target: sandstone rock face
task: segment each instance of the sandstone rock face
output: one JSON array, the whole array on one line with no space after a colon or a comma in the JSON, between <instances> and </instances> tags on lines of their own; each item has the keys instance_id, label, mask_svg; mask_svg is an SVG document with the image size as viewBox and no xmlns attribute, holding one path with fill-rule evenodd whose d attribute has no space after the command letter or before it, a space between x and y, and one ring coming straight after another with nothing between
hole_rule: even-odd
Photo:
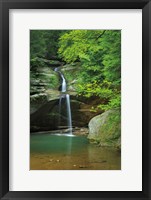
<instances>
[{"instance_id":1,"label":"sandstone rock face","mask_svg":"<svg viewBox=\"0 0 151 200\"><path fill-rule=\"evenodd\" d=\"M121 126L120 113L119 109L114 109L116 110L109 110L100 115L96 116L90 120L89 125L88 123L89 131L88 138L90 141L91 142L97 143L101 146L113 146L119 148L120 148L121 144L120 139L121 141Z\"/></svg>"},{"instance_id":2,"label":"sandstone rock face","mask_svg":"<svg viewBox=\"0 0 151 200\"><path fill-rule=\"evenodd\" d=\"M42 59L42 62L40 58L39 59L36 63L40 65L36 66L32 66L30 72L30 113L32 114L38 110L41 106L45 104L51 100L56 99L59 95L58 87L59 87L60 82L58 74L54 72L53 68L49 66L48 65L50 61Z\"/></svg>"},{"instance_id":3,"label":"sandstone rock face","mask_svg":"<svg viewBox=\"0 0 151 200\"><path fill-rule=\"evenodd\" d=\"M40 131L55 130L59 129L59 126L66 128L67 124L67 113L66 100L62 101L62 105L60 109L59 106L60 97L59 96L54 99L50 100L45 103L39 99L38 102L39 103L36 108L31 114L30 118L31 124L31 132ZM87 127L87 125L91 118L92 118L98 114L99 114L99 112L95 113L90 111L92 105L85 102L80 101L77 96L71 96L71 101L70 101L72 117L72 123L73 127ZM33 105L31 109L34 109ZM59 111L61 108L61 114L60 111Z\"/></svg>"},{"instance_id":4,"label":"sandstone rock face","mask_svg":"<svg viewBox=\"0 0 151 200\"><path fill-rule=\"evenodd\" d=\"M31 132L44 131L52 130L57 129L58 115L57 108L58 100L53 100L48 102L43 105L33 113L30 116L30 126Z\"/></svg>"},{"instance_id":5,"label":"sandstone rock face","mask_svg":"<svg viewBox=\"0 0 151 200\"><path fill-rule=\"evenodd\" d=\"M53 71L53 69L49 67L46 66L42 67L38 66L35 71L33 68L30 72L30 94L32 95L36 93L38 93L45 92L48 88L49 90L49 88L58 90L58 88L60 84L59 77L57 73Z\"/></svg>"}]
</instances>

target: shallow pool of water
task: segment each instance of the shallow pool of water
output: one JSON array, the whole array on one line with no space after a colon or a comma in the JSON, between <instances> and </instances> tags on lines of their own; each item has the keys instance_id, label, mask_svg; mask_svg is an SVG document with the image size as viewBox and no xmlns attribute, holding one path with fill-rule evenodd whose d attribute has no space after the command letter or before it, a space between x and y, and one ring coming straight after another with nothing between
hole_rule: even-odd
<instances>
[{"instance_id":1,"label":"shallow pool of water","mask_svg":"<svg viewBox=\"0 0 151 200\"><path fill-rule=\"evenodd\" d=\"M30 169L33 170L121 170L121 157L120 152L113 148L99 147L93 144L90 144L85 136L78 136L72 137L64 135L41 134L31 135L30 140Z\"/></svg>"}]
</instances>

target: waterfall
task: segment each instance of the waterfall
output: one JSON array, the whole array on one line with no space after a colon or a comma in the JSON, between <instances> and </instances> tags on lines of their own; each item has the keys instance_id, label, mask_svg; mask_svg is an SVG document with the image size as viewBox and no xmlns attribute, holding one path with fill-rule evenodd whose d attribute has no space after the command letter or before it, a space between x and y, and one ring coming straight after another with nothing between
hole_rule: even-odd
<instances>
[{"instance_id":1,"label":"waterfall","mask_svg":"<svg viewBox=\"0 0 151 200\"><path fill-rule=\"evenodd\" d=\"M70 100L70 95L68 94L66 94L67 110L68 122L69 133L72 134L72 122L71 113Z\"/></svg>"},{"instance_id":2,"label":"waterfall","mask_svg":"<svg viewBox=\"0 0 151 200\"><path fill-rule=\"evenodd\" d=\"M61 91L59 102L59 116L58 125L59 129L62 128L61 123L62 107L64 102L66 102L67 118L67 125L66 125L68 128L68 133L71 134L72 134L72 119L71 112L70 99L70 95L66 93L67 89L67 86L66 81L63 74L60 72L58 68L54 68L56 69L54 71L58 72L62 80Z\"/></svg>"},{"instance_id":3,"label":"waterfall","mask_svg":"<svg viewBox=\"0 0 151 200\"><path fill-rule=\"evenodd\" d=\"M60 73L62 80L62 88L61 92L66 92L66 82L64 77L62 73Z\"/></svg>"},{"instance_id":4,"label":"waterfall","mask_svg":"<svg viewBox=\"0 0 151 200\"><path fill-rule=\"evenodd\" d=\"M61 112L62 98L63 98L61 94L59 101L59 115L58 124L58 128L60 128L61 120Z\"/></svg>"}]
</instances>

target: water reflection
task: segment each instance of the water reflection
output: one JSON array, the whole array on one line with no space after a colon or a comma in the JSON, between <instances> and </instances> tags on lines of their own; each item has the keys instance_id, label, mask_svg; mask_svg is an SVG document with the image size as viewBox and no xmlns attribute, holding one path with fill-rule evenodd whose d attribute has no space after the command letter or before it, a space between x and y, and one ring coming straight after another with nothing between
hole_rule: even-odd
<instances>
[{"instance_id":1,"label":"water reflection","mask_svg":"<svg viewBox=\"0 0 151 200\"><path fill-rule=\"evenodd\" d=\"M89 143L86 137L81 136L77 136L57 134L57 135L44 134L42 135L32 135L30 143L31 161L31 169L72 169L78 170L81 169L92 169L90 170L99 169L120 169L121 162L120 153L115 150L116 149L110 148L101 148L96 146Z\"/></svg>"}]
</instances>

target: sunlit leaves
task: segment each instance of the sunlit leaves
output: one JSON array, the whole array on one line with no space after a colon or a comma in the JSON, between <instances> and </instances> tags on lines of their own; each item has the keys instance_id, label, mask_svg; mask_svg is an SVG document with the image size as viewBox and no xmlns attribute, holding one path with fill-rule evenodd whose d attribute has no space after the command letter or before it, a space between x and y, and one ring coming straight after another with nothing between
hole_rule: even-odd
<instances>
[{"instance_id":1,"label":"sunlit leaves","mask_svg":"<svg viewBox=\"0 0 151 200\"><path fill-rule=\"evenodd\" d=\"M97 108L105 110L115 107L119 107L121 102L120 95L120 90L121 68L121 31L117 30L71 30L60 37L59 45L60 45L59 49L59 53L63 60L69 63L75 62L77 60L81 62L81 68L78 81L77 82L77 90L78 94L86 97L97 96L104 100L104 103L97 106ZM96 108L91 109L95 110Z\"/></svg>"}]
</instances>

